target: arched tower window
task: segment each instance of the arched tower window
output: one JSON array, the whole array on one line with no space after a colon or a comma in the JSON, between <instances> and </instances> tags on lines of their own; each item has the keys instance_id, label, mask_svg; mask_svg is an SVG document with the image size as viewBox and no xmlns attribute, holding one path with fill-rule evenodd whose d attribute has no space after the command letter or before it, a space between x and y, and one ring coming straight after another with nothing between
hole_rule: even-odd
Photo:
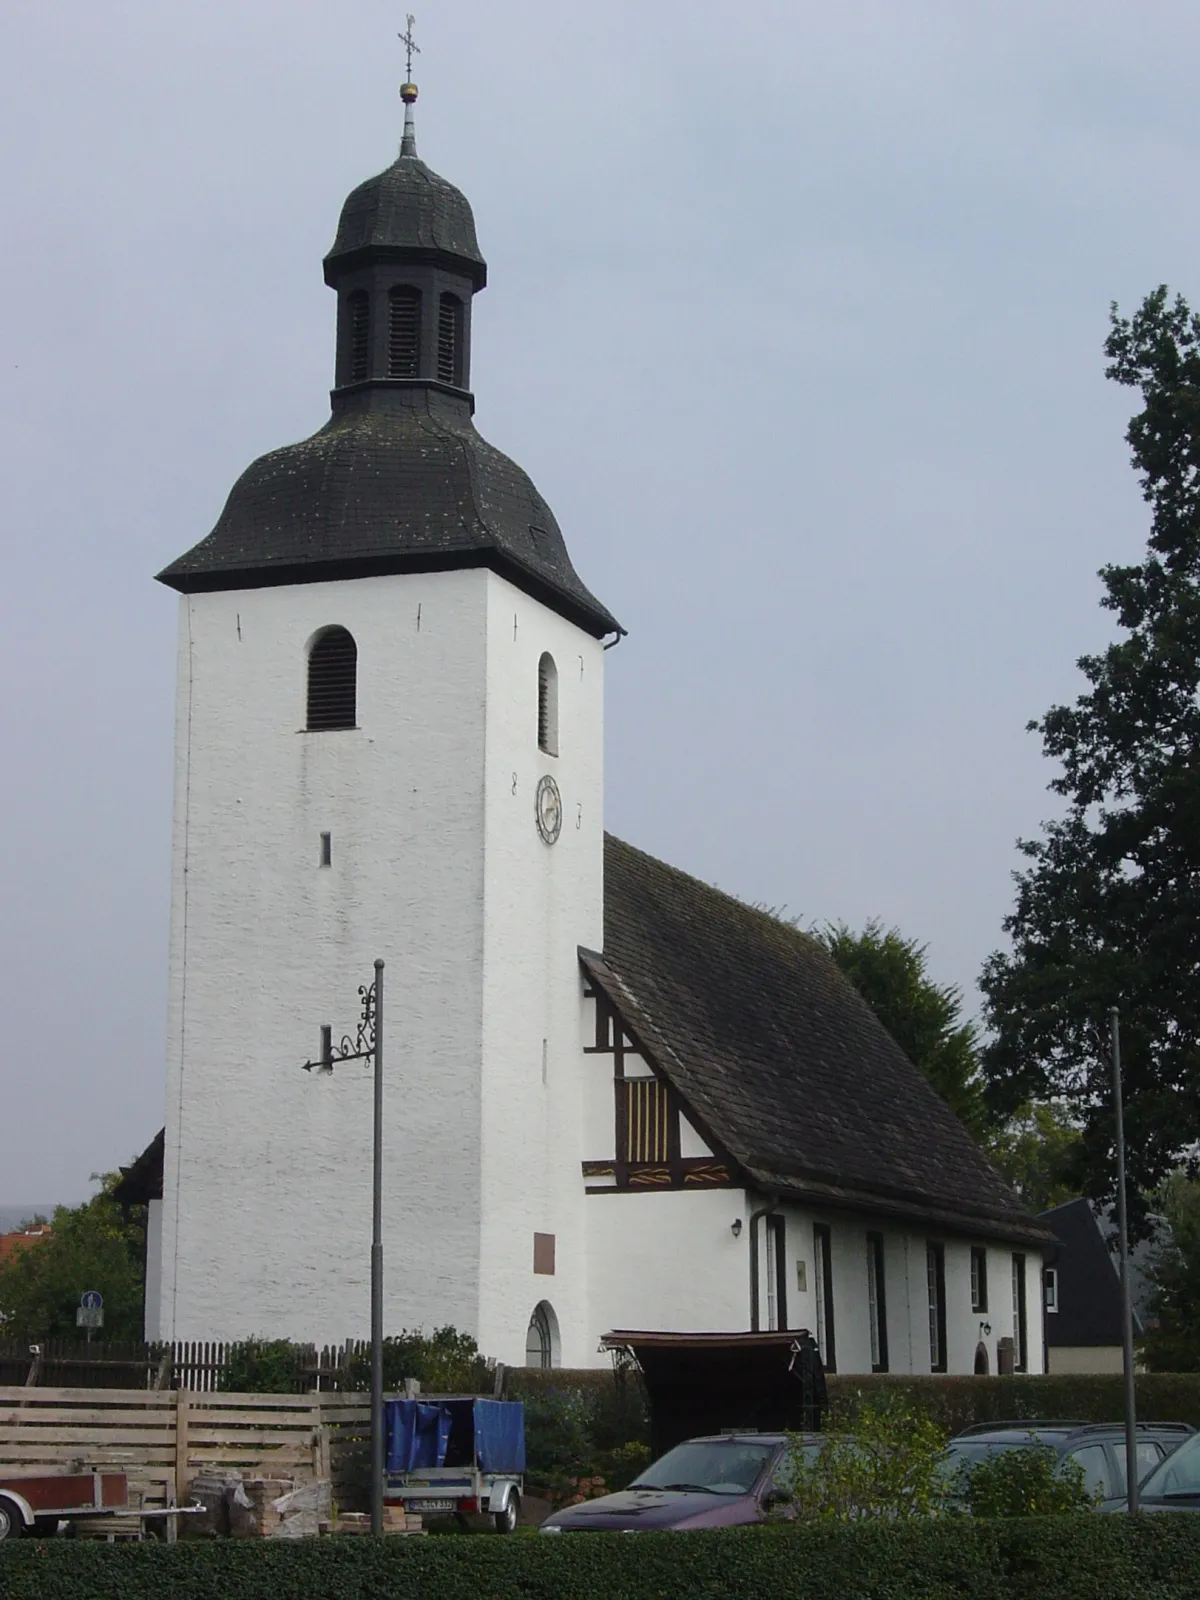
<instances>
[{"instance_id":1,"label":"arched tower window","mask_svg":"<svg viewBox=\"0 0 1200 1600\"><path fill-rule=\"evenodd\" d=\"M334 626L319 633L309 652L307 694L307 728L312 731L356 727L356 682L357 648L352 636L344 627Z\"/></svg>"},{"instance_id":2,"label":"arched tower window","mask_svg":"<svg viewBox=\"0 0 1200 1600\"><path fill-rule=\"evenodd\" d=\"M442 293L439 303L437 356L437 376L440 381L461 387L463 380L461 369L463 308L462 301L454 294Z\"/></svg>"},{"instance_id":3,"label":"arched tower window","mask_svg":"<svg viewBox=\"0 0 1200 1600\"><path fill-rule=\"evenodd\" d=\"M370 319L369 298L366 291L358 290L348 296L349 382L365 381L369 372Z\"/></svg>"},{"instance_id":4,"label":"arched tower window","mask_svg":"<svg viewBox=\"0 0 1200 1600\"><path fill-rule=\"evenodd\" d=\"M557 1318L549 1302L542 1301L535 1307L528 1327L526 1345L526 1367L550 1368L559 1364L559 1347Z\"/></svg>"},{"instance_id":5,"label":"arched tower window","mask_svg":"<svg viewBox=\"0 0 1200 1600\"><path fill-rule=\"evenodd\" d=\"M395 286L389 292L388 368L391 378L416 378L419 374L421 303L421 292L412 286Z\"/></svg>"},{"instance_id":6,"label":"arched tower window","mask_svg":"<svg viewBox=\"0 0 1200 1600\"><path fill-rule=\"evenodd\" d=\"M542 653L538 666L538 716L537 729L539 750L547 754L556 756L559 750L558 733L558 676L555 662L549 653Z\"/></svg>"}]
</instances>

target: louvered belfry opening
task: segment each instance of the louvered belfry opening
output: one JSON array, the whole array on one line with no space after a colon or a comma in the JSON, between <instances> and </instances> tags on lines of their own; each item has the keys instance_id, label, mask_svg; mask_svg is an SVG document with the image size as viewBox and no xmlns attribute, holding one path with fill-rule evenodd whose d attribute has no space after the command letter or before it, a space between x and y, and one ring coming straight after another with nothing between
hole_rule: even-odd
<instances>
[{"instance_id":1,"label":"louvered belfry opening","mask_svg":"<svg viewBox=\"0 0 1200 1600\"><path fill-rule=\"evenodd\" d=\"M461 300L455 295L442 293L439 303L437 357L437 376L440 381L457 386L462 385L461 364L462 324L463 308Z\"/></svg>"},{"instance_id":2,"label":"louvered belfry opening","mask_svg":"<svg viewBox=\"0 0 1200 1600\"><path fill-rule=\"evenodd\" d=\"M318 637L308 655L307 728L311 731L356 727L356 679L357 651L354 639L346 628L330 627Z\"/></svg>"},{"instance_id":3,"label":"louvered belfry opening","mask_svg":"<svg viewBox=\"0 0 1200 1600\"><path fill-rule=\"evenodd\" d=\"M557 697L558 677L555 663L549 653L543 653L539 661L538 674L538 747L544 754L558 755L558 712Z\"/></svg>"},{"instance_id":4,"label":"louvered belfry opening","mask_svg":"<svg viewBox=\"0 0 1200 1600\"><path fill-rule=\"evenodd\" d=\"M365 381L369 372L369 345L370 323L369 298L366 291L355 291L348 298L349 348L349 382Z\"/></svg>"},{"instance_id":5,"label":"louvered belfry opening","mask_svg":"<svg viewBox=\"0 0 1200 1600\"><path fill-rule=\"evenodd\" d=\"M626 1141L625 1160L631 1164L663 1164L669 1160L668 1112L669 1108L667 1087L658 1078L625 1078L626 1108Z\"/></svg>"},{"instance_id":6,"label":"louvered belfry opening","mask_svg":"<svg viewBox=\"0 0 1200 1600\"><path fill-rule=\"evenodd\" d=\"M412 286L396 286L389 292L388 368L390 378L415 378L419 375L421 292Z\"/></svg>"}]
</instances>

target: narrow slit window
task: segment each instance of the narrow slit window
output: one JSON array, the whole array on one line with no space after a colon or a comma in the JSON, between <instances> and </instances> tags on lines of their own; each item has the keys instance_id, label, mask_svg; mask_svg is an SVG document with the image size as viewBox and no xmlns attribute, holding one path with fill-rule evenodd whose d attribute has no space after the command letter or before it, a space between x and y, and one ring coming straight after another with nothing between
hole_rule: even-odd
<instances>
[{"instance_id":1,"label":"narrow slit window","mask_svg":"<svg viewBox=\"0 0 1200 1600\"><path fill-rule=\"evenodd\" d=\"M867 1255L869 1330L870 1338L870 1353L873 1372L888 1372L888 1355L884 1241L882 1233L870 1232L866 1235Z\"/></svg>"},{"instance_id":2,"label":"narrow slit window","mask_svg":"<svg viewBox=\"0 0 1200 1600\"><path fill-rule=\"evenodd\" d=\"M396 286L389 293L388 368L390 378L417 378L419 370L421 298L420 291L410 286Z\"/></svg>"},{"instance_id":3,"label":"narrow slit window","mask_svg":"<svg viewBox=\"0 0 1200 1600\"><path fill-rule=\"evenodd\" d=\"M948 1371L947 1360L944 1248L941 1244L930 1241L927 1245L927 1280L929 1327L930 1371L935 1372L944 1372Z\"/></svg>"},{"instance_id":4,"label":"narrow slit window","mask_svg":"<svg viewBox=\"0 0 1200 1600\"><path fill-rule=\"evenodd\" d=\"M331 627L320 634L310 650L308 665L307 706L307 728L313 731L356 727L356 685L357 651L353 636L343 627Z\"/></svg>"},{"instance_id":5,"label":"narrow slit window","mask_svg":"<svg viewBox=\"0 0 1200 1600\"><path fill-rule=\"evenodd\" d=\"M321 832L320 837L320 866L325 867L331 867L331 832Z\"/></svg>"},{"instance_id":6,"label":"narrow slit window","mask_svg":"<svg viewBox=\"0 0 1200 1600\"><path fill-rule=\"evenodd\" d=\"M770 1331L782 1330L788 1327L786 1297L786 1219L779 1215L769 1215L766 1219L765 1239L766 1251L767 1324Z\"/></svg>"},{"instance_id":7,"label":"narrow slit window","mask_svg":"<svg viewBox=\"0 0 1200 1600\"><path fill-rule=\"evenodd\" d=\"M461 369L463 305L456 295L442 293L439 304L437 356L437 377L441 381L461 388L463 382Z\"/></svg>"},{"instance_id":8,"label":"narrow slit window","mask_svg":"<svg viewBox=\"0 0 1200 1600\"><path fill-rule=\"evenodd\" d=\"M555 663L549 653L543 653L538 664L538 747L543 753L558 756L558 676Z\"/></svg>"},{"instance_id":9,"label":"narrow slit window","mask_svg":"<svg viewBox=\"0 0 1200 1600\"><path fill-rule=\"evenodd\" d=\"M332 1070L332 1025L322 1025L320 1029L320 1061L322 1066L328 1070Z\"/></svg>"},{"instance_id":10,"label":"narrow slit window","mask_svg":"<svg viewBox=\"0 0 1200 1600\"><path fill-rule=\"evenodd\" d=\"M977 1313L986 1313L988 1308L987 1251L984 1247L971 1247L971 1275L970 1279L972 1310Z\"/></svg>"},{"instance_id":11,"label":"narrow slit window","mask_svg":"<svg viewBox=\"0 0 1200 1600\"><path fill-rule=\"evenodd\" d=\"M368 377L369 367L370 322L369 299L366 291L355 291L348 298L349 366L349 382L363 381Z\"/></svg>"},{"instance_id":12,"label":"narrow slit window","mask_svg":"<svg viewBox=\"0 0 1200 1600\"><path fill-rule=\"evenodd\" d=\"M831 1239L830 1225L817 1223L814 1227L814 1284L816 1332L819 1351L825 1371L834 1373L836 1366Z\"/></svg>"}]
</instances>

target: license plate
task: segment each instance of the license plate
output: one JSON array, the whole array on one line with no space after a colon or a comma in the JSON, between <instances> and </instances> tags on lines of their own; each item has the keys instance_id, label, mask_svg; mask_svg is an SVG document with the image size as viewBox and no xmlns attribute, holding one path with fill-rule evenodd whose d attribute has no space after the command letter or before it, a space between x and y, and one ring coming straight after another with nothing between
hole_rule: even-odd
<instances>
[{"instance_id":1,"label":"license plate","mask_svg":"<svg viewBox=\"0 0 1200 1600\"><path fill-rule=\"evenodd\" d=\"M455 1501L448 1499L406 1499L404 1503L406 1510L418 1513L423 1513L453 1512L455 1505Z\"/></svg>"}]
</instances>

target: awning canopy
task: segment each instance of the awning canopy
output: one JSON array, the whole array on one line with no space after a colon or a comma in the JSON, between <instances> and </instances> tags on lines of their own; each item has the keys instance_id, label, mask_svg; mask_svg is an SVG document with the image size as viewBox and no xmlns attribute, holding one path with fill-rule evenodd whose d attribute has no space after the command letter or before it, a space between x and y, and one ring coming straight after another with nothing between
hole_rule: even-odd
<instances>
[{"instance_id":1,"label":"awning canopy","mask_svg":"<svg viewBox=\"0 0 1200 1600\"><path fill-rule=\"evenodd\" d=\"M687 1437L735 1429L759 1431L818 1431L827 1402L824 1373L815 1344L807 1330L755 1333L691 1333L615 1330L601 1340L605 1349L629 1351L645 1377L651 1416L651 1443L656 1456Z\"/></svg>"}]
</instances>

